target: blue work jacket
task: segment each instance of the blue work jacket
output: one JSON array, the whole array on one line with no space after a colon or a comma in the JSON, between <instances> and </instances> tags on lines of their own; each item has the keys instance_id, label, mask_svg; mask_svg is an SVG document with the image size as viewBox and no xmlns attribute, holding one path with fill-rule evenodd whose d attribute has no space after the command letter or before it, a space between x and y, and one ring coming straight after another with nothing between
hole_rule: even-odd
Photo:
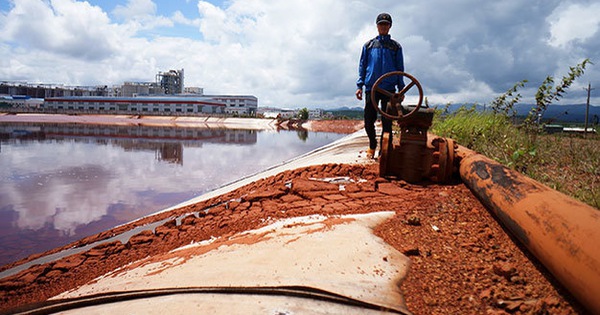
<instances>
[{"instance_id":1,"label":"blue work jacket","mask_svg":"<svg viewBox=\"0 0 600 315\"><path fill-rule=\"evenodd\" d=\"M391 35L380 35L365 43L362 49L359 65L359 77L357 81L357 87L361 88L365 85L365 89L368 93L377 79L388 72L397 71L404 71L404 66L402 48L399 43L391 39ZM379 84L379 87L388 91L395 91L397 87L400 91L404 86L403 78L400 76L392 76L387 78Z\"/></svg>"}]
</instances>

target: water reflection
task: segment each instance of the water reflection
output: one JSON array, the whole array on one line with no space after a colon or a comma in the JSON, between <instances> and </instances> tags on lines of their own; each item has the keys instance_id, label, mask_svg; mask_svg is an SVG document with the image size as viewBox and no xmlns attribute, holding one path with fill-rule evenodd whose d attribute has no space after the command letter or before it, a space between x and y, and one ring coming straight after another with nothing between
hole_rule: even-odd
<instances>
[{"instance_id":1,"label":"water reflection","mask_svg":"<svg viewBox=\"0 0 600 315\"><path fill-rule=\"evenodd\" d=\"M308 131L304 130L298 130L297 133L299 139L303 141L306 141L308 138Z\"/></svg>"},{"instance_id":2,"label":"water reflection","mask_svg":"<svg viewBox=\"0 0 600 315\"><path fill-rule=\"evenodd\" d=\"M44 251L132 220L189 199L226 183L282 162L338 139L340 135L324 133L306 133L301 136L295 132L263 132L248 130L209 129L148 126L102 126L67 124L1 123L0 128L0 266L33 253Z\"/></svg>"},{"instance_id":3,"label":"water reflection","mask_svg":"<svg viewBox=\"0 0 600 315\"><path fill-rule=\"evenodd\" d=\"M16 141L37 140L75 141L94 142L101 144L119 146L128 151L155 151L157 160L179 164L183 164L183 146L200 146L204 143L254 144L257 140L257 132L253 130L183 128L168 126L145 126L141 125L129 126L100 125L41 123L2 123L0 127L0 139L9 143L15 143Z\"/></svg>"}]
</instances>

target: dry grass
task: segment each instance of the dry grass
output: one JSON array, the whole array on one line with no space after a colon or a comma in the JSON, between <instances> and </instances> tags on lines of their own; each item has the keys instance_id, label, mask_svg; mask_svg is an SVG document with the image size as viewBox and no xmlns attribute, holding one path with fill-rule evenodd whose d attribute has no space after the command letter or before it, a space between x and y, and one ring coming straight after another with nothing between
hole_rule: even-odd
<instances>
[{"instance_id":1,"label":"dry grass","mask_svg":"<svg viewBox=\"0 0 600 315\"><path fill-rule=\"evenodd\" d=\"M546 135L538 138L539 161L529 175L535 179L555 189L582 201L600 210L600 135L594 134L584 138L580 135Z\"/></svg>"}]
</instances>

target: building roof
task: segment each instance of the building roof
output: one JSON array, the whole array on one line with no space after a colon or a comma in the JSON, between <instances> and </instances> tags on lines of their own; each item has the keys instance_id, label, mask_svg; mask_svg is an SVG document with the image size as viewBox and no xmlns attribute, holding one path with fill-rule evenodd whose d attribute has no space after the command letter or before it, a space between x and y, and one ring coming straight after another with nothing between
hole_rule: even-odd
<instances>
[{"instance_id":1,"label":"building roof","mask_svg":"<svg viewBox=\"0 0 600 315\"><path fill-rule=\"evenodd\" d=\"M123 102L132 103L196 103L217 106L227 106L222 102L218 101L208 97L181 97L171 96L166 97L161 96L159 97L113 97L91 96L67 96L63 97L55 97L45 98L46 101L67 101L92 102L115 103Z\"/></svg>"}]
</instances>

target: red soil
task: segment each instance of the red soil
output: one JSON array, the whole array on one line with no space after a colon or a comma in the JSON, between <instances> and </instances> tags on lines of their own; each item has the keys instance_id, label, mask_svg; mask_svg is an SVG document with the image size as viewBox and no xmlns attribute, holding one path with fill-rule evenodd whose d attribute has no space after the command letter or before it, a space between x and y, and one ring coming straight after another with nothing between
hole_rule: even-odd
<instances>
[{"instance_id":1,"label":"red soil","mask_svg":"<svg viewBox=\"0 0 600 315\"><path fill-rule=\"evenodd\" d=\"M153 231L143 232L133 237L125 244L116 242L100 245L82 253L53 262L32 267L14 276L0 279L0 311L41 301L67 290L72 289L116 268L148 256L166 252L194 241L206 240L212 236L223 237L268 224L268 220L314 214L333 215L395 210L396 216L376 228L376 234L397 249L410 257L413 262L407 279L402 285L408 308L415 314L585 314L584 310L545 270L506 234L504 230L463 184L458 181L450 185L425 184L414 185L399 181L382 179L377 176L377 163L365 165L330 164L286 171L209 200L157 215L92 236L65 247L82 246L147 223L195 212L198 216L187 216L178 226L173 218ZM340 190L338 185L310 179L349 176L355 183L345 184L345 190Z\"/></svg>"},{"instance_id":2,"label":"red soil","mask_svg":"<svg viewBox=\"0 0 600 315\"><path fill-rule=\"evenodd\" d=\"M319 132L326 132L345 133L349 134L359 130L363 128L364 124L362 120L315 120L313 121L309 121L308 125L308 129L312 131Z\"/></svg>"}]
</instances>

